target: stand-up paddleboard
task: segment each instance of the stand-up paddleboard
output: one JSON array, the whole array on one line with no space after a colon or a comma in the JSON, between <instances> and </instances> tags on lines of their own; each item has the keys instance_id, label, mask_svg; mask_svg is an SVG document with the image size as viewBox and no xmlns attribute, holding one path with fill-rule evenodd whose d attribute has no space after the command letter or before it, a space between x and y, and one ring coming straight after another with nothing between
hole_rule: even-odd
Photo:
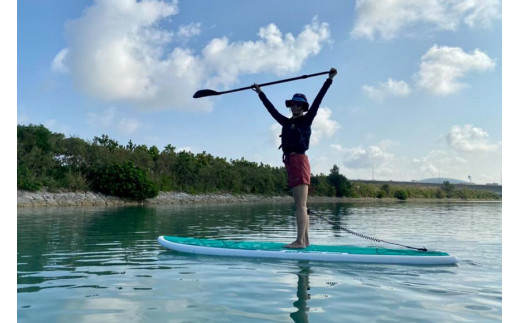
<instances>
[{"instance_id":1,"label":"stand-up paddleboard","mask_svg":"<svg viewBox=\"0 0 520 323\"><path fill-rule=\"evenodd\" d=\"M401 249L389 249L385 248L339 245L312 245L303 249L292 249L284 248L284 243L261 241L244 241L201 239L188 237L160 236L158 240L159 244L166 248L180 252L207 255L259 258L273 258L318 261L363 263L392 264L425 265L443 265L454 264L458 261L456 257L444 252L432 251L424 251Z\"/></svg>"}]
</instances>

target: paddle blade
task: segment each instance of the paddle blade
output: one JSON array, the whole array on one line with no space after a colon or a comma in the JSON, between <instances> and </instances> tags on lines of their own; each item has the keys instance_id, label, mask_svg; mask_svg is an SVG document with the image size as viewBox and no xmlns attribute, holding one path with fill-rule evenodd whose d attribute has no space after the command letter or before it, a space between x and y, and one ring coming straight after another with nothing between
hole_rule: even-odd
<instances>
[{"instance_id":1,"label":"paddle blade","mask_svg":"<svg viewBox=\"0 0 520 323\"><path fill-rule=\"evenodd\" d=\"M204 89L196 92L193 96L193 98L198 98L210 96L219 95L222 93L212 90L208 89Z\"/></svg>"}]
</instances>

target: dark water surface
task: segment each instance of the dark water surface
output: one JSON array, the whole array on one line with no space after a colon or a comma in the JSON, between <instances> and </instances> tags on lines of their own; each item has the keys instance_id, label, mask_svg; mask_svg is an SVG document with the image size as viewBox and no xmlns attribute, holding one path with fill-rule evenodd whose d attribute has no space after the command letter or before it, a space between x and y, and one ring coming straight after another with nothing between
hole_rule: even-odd
<instances>
[{"instance_id":1,"label":"dark water surface","mask_svg":"<svg viewBox=\"0 0 520 323\"><path fill-rule=\"evenodd\" d=\"M201 256L183 254L163 249L155 240L162 234L210 238L225 238L288 242L295 238L294 211L291 204L248 204L197 206L170 206L95 208L52 208L18 209L17 228L18 273L17 313L19 322L277 322L500 322L502 318L502 260L501 203L440 203L318 204L310 206L322 215L352 230L389 241L452 253L461 261L455 266L416 266L348 264ZM374 243L348 234L315 217L311 217L310 243L374 245Z\"/></svg>"}]
</instances>

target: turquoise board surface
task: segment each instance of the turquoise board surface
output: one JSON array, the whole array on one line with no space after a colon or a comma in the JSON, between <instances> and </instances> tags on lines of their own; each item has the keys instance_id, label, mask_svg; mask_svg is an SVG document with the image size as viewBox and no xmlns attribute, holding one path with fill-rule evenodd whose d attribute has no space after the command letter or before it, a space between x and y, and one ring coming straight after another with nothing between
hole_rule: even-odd
<instances>
[{"instance_id":1,"label":"turquoise board surface","mask_svg":"<svg viewBox=\"0 0 520 323\"><path fill-rule=\"evenodd\" d=\"M421 251L410 249L392 249L376 247L367 247L343 245L312 245L304 249L290 249L295 252L308 253L330 253L345 254L368 255L386 255L409 256L449 256L449 253L434 251ZM230 249L265 251L286 251L289 249L283 247L285 243L272 242L266 241L241 241L227 240L201 239L189 237L184 237L164 236L165 240L175 243L194 246Z\"/></svg>"}]
</instances>

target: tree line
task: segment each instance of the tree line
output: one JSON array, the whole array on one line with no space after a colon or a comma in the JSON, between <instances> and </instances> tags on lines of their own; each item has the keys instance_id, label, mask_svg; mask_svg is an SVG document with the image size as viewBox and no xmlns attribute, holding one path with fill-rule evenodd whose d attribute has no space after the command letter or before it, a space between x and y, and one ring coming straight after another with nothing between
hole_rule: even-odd
<instances>
[{"instance_id":1,"label":"tree line","mask_svg":"<svg viewBox=\"0 0 520 323\"><path fill-rule=\"evenodd\" d=\"M261 163L251 162L244 159L229 159L213 156L205 152L195 154L187 151L176 151L176 147L170 144L160 150L155 146L137 145L130 141L125 146L105 135L97 136L90 141L53 132L42 125L17 125L17 187L22 190L37 191L44 188L50 191L94 191L136 200L156 197L160 191L179 191L193 194L206 193L224 193L247 194L280 195L290 194L287 184L287 177L284 167L275 167ZM418 196L432 198L456 197L456 193L445 187L434 192L412 190L404 188L354 183L341 174L338 167L334 165L329 174L311 175L310 195L345 197L391 197L401 199ZM464 198L484 198L480 192L466 192Z\"/></svg>"}]
</instances>

